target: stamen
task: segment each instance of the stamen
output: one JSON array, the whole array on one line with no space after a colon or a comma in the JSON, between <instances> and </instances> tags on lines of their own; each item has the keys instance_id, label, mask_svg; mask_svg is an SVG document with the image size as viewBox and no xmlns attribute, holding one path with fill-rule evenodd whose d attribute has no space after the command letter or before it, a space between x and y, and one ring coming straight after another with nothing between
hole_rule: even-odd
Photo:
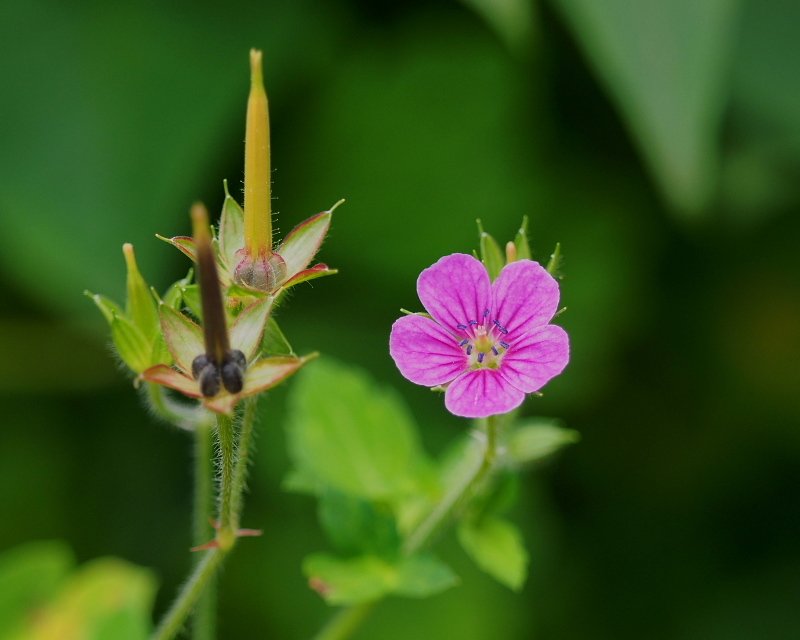
<instances>
[{"instance_id":1,"label":"stamen","mask_svg":"<svg viewBox=\"0 0 800 640\"><path fill-rule=\"evenodd\" d=\"M485 309L483 316L486 317L488 316L490 311L488 310L490 309Z\"/></svg>"},{"instance_id":2,"label":"stamen","mask_svg":"<svg viewBox=\"0 0 800 640\"><path fill-rule=\"evenodd\" d=\"M510 348L510 344L504 341L500 341L499 343L503 348L508 349Z\"/></svg>"},{"instance_id":3,"label":"stamen","mask_svg":"<svg viewBox=\"0 0 800 640\"><path fill-rule=\"evenodd\" d=\"M473 347L473 345L469 345L466 352L468 356L471 355Z\"/></svg>"},{"instance_id":4,"label":"stamen","mask_svg":"<svg viewBox=\"0 0 800 640\"><path fill-rule=\"evenodd\" d=\"M485 356L485 353L482 352L478 354L478 358L477 359L478 363L482 363Z\"/></svg>"},{"instance_id":5,"label":"stamen","mask_svg":"<svg viewBox=\"0 0 800 640\"><path fill-rule=\"evenodd\" d=\"M496 348L496 347L492 346L491 349L493 353L496 356L500 354Z\"/></svg>"},{"instance_id":6,"label":"stamen","mask_svg":"<svg viewBox=\"0 0 800 640\"><path fill-rule=\"evenodd\" d=\"M470 342L469 341L468 339L463 339L458 345L462 347Z\"/></svg>"},{"instance_id":7,"label":"stamen","mask_svg":"<svg viewBox=\"0 0 800 640\"><path fill-rule=\"evenodd\" d=\"M494 319L494 323L503 334L507 334L508 330L503 327L497 319Z\"/></svg>"},{"instance_id":8,"label":"stamen","mask_svg":"<svg viewBox=\"0 0 800 640\"><path fill-rule=\"evenodd\" d=\"M467 329L467 325L459 324L458 323L457 328L463 330Z\"/></svg>"},{"instance_id":9,"label":"stamen","mask_svg":"<svg viewBox=\"0 0 800 640\"><path fill-rule=\"evenodd\" d=\"M467 323L470 325L476 325L479 323L475 320L471 320Z\"/></svg>"}]
</instances>

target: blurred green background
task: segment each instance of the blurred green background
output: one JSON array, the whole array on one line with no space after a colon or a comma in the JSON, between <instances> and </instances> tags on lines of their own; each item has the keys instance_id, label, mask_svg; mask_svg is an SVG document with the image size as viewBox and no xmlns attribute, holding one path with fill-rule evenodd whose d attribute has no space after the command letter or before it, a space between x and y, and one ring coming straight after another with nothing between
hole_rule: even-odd
<instances>
[{"instance_id":1,"label":"blurred green background","mask_svg":"<svg viewBox=\"0 0 800 640\"><path fill-rule=\"evenodd\" d=\"M1 0L0 17L0 550L41 538L64 540L81 562L109 554L152 569L160 584L155 608L161 612L190 567L191 452L189 436L152 421L109 354L107 328L83 289L123 298L122 242L134 242L144 277L161 288L186 273L187 260L153 236L187 233L189 204L198 198L218 210L225 177L240 196L249 47L263 48L273 130L274 195L280 233L345 197L319 258L341 274L303 286L280 312L281 325L298 352L315 349L366 368L406 396L434 454L467 426L445 412L439 397L402 379L387 354L388 333L400 307L416 309L415 276L442 255L477 248L476 219L504 242L529 215L532 245L544 261L557 240L564 246L562 324L571 333L573 358L567 371L524 407L528 415L559 416L584 439L529 479L517 517L532 551L531 576L522 594L513 594L476 570L450 540L442 554L462 576L464 585L424 602L395 599L383 604L357 637L386 639L800 639L800 38L800 3L788 0L492 0L380 2L349 0L113 3ZM220 638L306 639L330 613L299 572L303 555L326 548L311 498L280 492L280 481L288 466L282 427L285 388L265 400L244 526L265 529L263 538L242 541L221 575Z\"/></svg>"}]
</instances>

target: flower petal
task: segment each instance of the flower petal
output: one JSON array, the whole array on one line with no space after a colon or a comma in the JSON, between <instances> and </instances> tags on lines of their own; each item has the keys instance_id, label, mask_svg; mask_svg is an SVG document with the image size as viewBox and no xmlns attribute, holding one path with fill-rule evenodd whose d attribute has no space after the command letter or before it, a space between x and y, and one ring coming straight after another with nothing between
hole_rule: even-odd
<instances>
[{"instance_id":1,"label":"flower petal","mask_svg":"<svg viewBox=\"0 0 800 640\"><path fill-rule=\"evenodd\" d=\"M417 289L419 297L426 309L440 324L458 335L460 331L456 325L466 325L470 321L480 321L486 309L490 308L491 294L491 283L486 269L481 262L472 256L465 254L453 254L444 257L421 273L417 282Z\"/></svg>"},{"instance_id":2,"label":"flower petal","mask_svg":"<svg viewBox=\"0 0 800 640\"><path fill-rule=\"evenodd\" d=\"M201 395L198 383L194 380L164 364L160 364L149 368L140 375L142 379L174 389L178 390L188 396L199 399Z\"/></svg>"},{"instance_id":3,"label":"flower petal","mask_svg":"<svg viewBox=\"0 0 800 640\"><path fill-rule=\"evenodd\" d=\"M181 236L170 238L166 238L156 233L156 237L173 245L190 258L196 262L196 246L193 238Z\"/></svg>"},{"instance_id":4,"label":"flower petal","mask_svg":"<svg viewBox=\"0 0 800 640\"><path fill-rule=\"evenodd\" d=\"M510 384L501 376L497 370L485 369L479 369L467 372L456 379L447 389L445 395L445 405L448 410L455 415L470 418L480 418L509 412L519 406L525 400L525 393Z\"/></svg>"},{"instance_id":5,"label":"flower petal","mask_svg":"<svg viewBox=\"0 0 800 640\"><path fill-rule=\"evenodd\" d=\"M289 279L304 269L311 261L317 252L329 228L332 215L330 211L326 211L310 218L301 223L290 232L276 252L285 260L287 270L286 275Z\"/></svg>"},{"instance_id":6,"label":"flower petal","mask_svg":"<svg viewBox=\"0 0 800 640\"><path fill-rule=\"evenodd\" d=\"M512 338L516 332L526 332L547 324L553 317L558 308L559 298L559 289L557 281L538 263L530 260L518 260L505 266L493 286L494 307L492 315L509 333Z\"/></svg>"},{"instance_id":7,"label":"flower petal","mask_svg":"<svg viewBox=\"0 0 800 640\"><path fill-rule=\"evenodd\" d=\"M159 307L160 322L163 334L176 365L185 373L191 372L191 365L194 359L205 351L202 331L200 327L178 311L162 303Z\"/></svg>"},{"instance_id":8,"label":"flower petal","mask_svg":"<svg viewBox=\"0 0 800 640\"><path fill-rule=\"evenodd\" d=\"M540 389L552 378L562 372L569 360L569 341L567 333L561 327L554 325L547 325L526 335L520 340L512 344L508 352L504 355L499 371L503 378L516 388L526 393L531 393Z\"/></svg>"},{"instance_id":9,"label":"flower petal","mask_svg":"<svg viewBox=\"0 0 800 640\"><path fill-rule=\"evenodd\" d=\"M230 332L231 346L243 352L248 362L253 358L261 341L267 319L274 301L274 297L266 297L252 304L242 311L232 326Z\"/></svg>"},{"instance_id":10,"label":"flower petal","mask_svg":"<svg viewBox=\"0 0 800 640\"><path fill-rule=\"evenodd\" d=\"M421 385L432 387L450 382L467 368L467 357L452 335L433 320L419 315L407 315L400 318L393 324L390 339L390 353L402 375L412 382Z\"/></svg>"}]
</instances>

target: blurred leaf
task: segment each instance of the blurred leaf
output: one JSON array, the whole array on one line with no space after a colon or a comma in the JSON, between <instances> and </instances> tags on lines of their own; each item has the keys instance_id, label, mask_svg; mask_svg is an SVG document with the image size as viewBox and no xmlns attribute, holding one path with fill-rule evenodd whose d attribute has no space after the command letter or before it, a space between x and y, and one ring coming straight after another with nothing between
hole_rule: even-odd
<instances>
[{"instance_id":1,"label":"blurred leaf","mask_svg":"<svg viewBox=\"0 0 800 640\"><path fill-rule=\"evenodd\" d=\"M525 421L510 433L507 441L508 455L516 464L524 464L540 460L550 455L566 445L578 442L581 437L577 431L562 428L557 426L553 421L541 420Z\"/></svg>"},{"instance_id":2,"label":"blurred leaf","mask_svg":"<svg viewBox=\"0 0 800 640\"><path fill-rule=\"evenodd\" d=\"M4 552L0 557L0 640L14 637L33 616L33 613L54 596L75 563L73 554L64 543L53 541L29 543Z\"/></svg>"},{"instance_id":3,"label":"blurred leaf","mask_svg":"<svg viewBox=\"0 0 800 640\"><path fill-rule=\"evenodd\" d=\"M15 637L15 640L110 640L145 640L151 627L150 612L157 584L149 571L114 558L103 558L86 563L66 583L58 595L46 606L40 609L30 623L27 631Z\"/></svg>"},{"instance_id":4,"label":"blurred leaf","mask_svg":"<svg viewBox=\"0 0 800 640\"><path fill-rule=\"evenodd\" d=\"M393 590L396 595L418 598L425 598L442 592L459 583L459 579L452 569L431 553L421 552L402 560L399 565L397 583Z\"/></svg>"},{"instance_id":5,"label":"blurred leaf","mask_svg":"<svg viewBox=\"0 0 800 640\"><path fill-rule=\"evenodd\" d=\"M344 560L325 554L314 554L305 559L303 565L304 574L308 577L310 586L319 593L329 604L336 605L355 604L375 600L389 593L397 577L397 569L385 561L373 556L365 556Z\"/></svg>"},{"instance_id":6,"label":"blurred leaf","mask_svg":"<svg viewBox=\"0 0 800 640\"><path fill-rule=\"evenodd\" d=\"M416 429L407 408L393 390L379 387L362 370L325 359L306 366L299 376L289 399L288 437L290 453L296 467L325 483L347 493L367 499L396 499L412 491L419 482L417 471L422 453L417 438Z\"/></svg>"},{"instance_id":7,"label":"blurred leaf","mask_svg":"<svg viewBox=\"0 0 800 640\"><path fill-rule=\"evenodd\" d=\"M740 0L556 0L634 135L666 201L685 216L698 215L708 204L715 186L719 160L718 133L727 99L728 79L738 22Z\"/></svg>"},{"instance_id":8,"label":"blurred leaf","mask_svg":"<svg viewBox=\"0 0 800 640\"><path fill-rule=\"evenodd\" d=\"M528 555L523 542L521 533L516 526L506 520L493 517L488 517L475 521L461 521L458 530L458 538L463 548L479 567L503 584L515 590L520 590L525 581L527 573Z\"/></svg>"},{"instance_id":9,"label":"blurred leaf","mask_svg":"<svg viewBox=\"0 0 800 640\"><path fill-rule=\"evenodd\" d=\"M400 544L400 539L392 512L388 506L373 505L365 501L329 488L320 492L319 499L319 518L329 538L338 551L348 555L371 554L390 560L396 559Z\"/></svg>"},{"instance_id":10,"label":"blurred leaf","mask_svg":"<svg viewBox=\"0 0 800 640\"><path fill-rule=\"evenodd\" d=\"M471 7L491 25L506 42L511 49L519 49L530 40L535 18L534 13L534 3L530 0L461 0L467 5Z\"/></svg>"}]
</instances>

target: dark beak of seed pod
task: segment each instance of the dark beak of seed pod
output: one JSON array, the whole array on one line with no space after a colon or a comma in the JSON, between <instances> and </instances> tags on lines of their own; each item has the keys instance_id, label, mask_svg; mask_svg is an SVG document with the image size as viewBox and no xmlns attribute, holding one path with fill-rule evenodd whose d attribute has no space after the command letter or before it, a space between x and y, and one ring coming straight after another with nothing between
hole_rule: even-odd
<instances>
[{"instance_id":1,"label":"dark beak of seed pod","mask_svg":"<svg viewBox=\"0 0 800 640\"><path fill-rule=\"evenodd\" d=\"M192 364L192 374L199 384L202 395L207 398L215 397L223 387L232 394L239 393L243 388L246 365L246 356L239 350L231 349L227 327L215 257L213 252L207 212L202 204L196 202L191 211L197 254L198 276L203 316L203 328L206 353L197 356Z\"/></svg>"}]
</instances>

